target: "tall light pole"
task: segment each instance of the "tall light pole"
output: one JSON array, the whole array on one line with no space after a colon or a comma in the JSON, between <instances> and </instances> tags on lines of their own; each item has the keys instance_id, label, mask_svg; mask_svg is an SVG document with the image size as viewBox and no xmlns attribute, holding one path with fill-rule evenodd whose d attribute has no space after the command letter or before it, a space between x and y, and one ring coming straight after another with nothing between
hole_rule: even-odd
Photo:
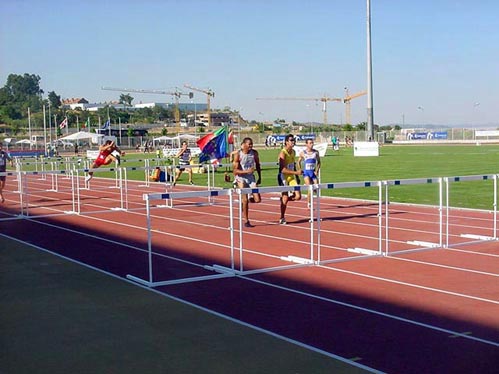
<instances>
[{"instance_id":1,"label":"tall light pole","mask_svg":"<svg viewBox=\"0 0 499 374\"><path fill-rule=\"evenodd\" d=\"M374 141L374 124L373 101L372 62L371 32L371 7L370 0L367 0L367 125L368 135L371 141Z\"/></svg>"},{"instance_id":2,"label":"tall light pole","mask_svg":"<svg viewBox=\"0 0 499 374\"><path fill-rule=\"evenodd\" d=\"M472 132L473 140L477 139L476 138L475 131L475 113L473 113L472 124ZM475 102L473 105L473 109L475 109L479 107L480 106L480 102Z\"/></svg>"},{"instance_id":3,"label":"tall light pole","mask_svg":"<svg viewBox=\"0 0 499 374\"><path fill-rule=\"evenodd\" d=\"M418 106L417 110L418 108L419 112L420 110L422 114L421 115L421 126L424 125L424 117L423 115L424 111L424 107L422 106Z\"/></svg>"},{"instance_id":4,"label":"tall light pole","mask_svg":"<svg viewBox=\"0 0 499 374\"><path fill-rule=\"evenodd\" d=\"M49 136L50 148L52 145L52 136L51 119L51 105L49 100L48 102L48 106L49 110L48 115L48 120Z\"/></svg>"}]
</instances>

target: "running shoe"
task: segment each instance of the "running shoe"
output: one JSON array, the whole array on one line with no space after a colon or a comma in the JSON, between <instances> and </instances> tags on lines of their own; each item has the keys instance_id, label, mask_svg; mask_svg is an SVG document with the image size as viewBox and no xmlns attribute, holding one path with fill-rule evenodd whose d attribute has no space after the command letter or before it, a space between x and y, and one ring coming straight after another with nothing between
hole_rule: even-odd
<instances>
[{"instance_id":1,"label":"running shoe","mask_svg":"<svg viewBox=\"0 0 499 374\"><path fill-rule=\"evenodd\" d=\"M189 185L195 185L193 182L193 181L188 182L191 184Z\"/></svg>"},{"instance_id":2,"label":"running shoe","mask_svg":"<svg viewBox=\"0 0 499 374\"><path fill-rule=\"evenodd\" d=\"M288 224L287 223L287 221L283 218L282 217L279 221L279 224L284 225Z\"/></svg>"},{"instance_id":3,"label":"running shoe","mask_svg":"<svg viewBox=\"0 0 499 374\"><path fill-rule=\"evenodd\" d=\"M247 228L251 228L255 226L253 225L248 221L243 225Z\"/></svg>"}]
</instances>

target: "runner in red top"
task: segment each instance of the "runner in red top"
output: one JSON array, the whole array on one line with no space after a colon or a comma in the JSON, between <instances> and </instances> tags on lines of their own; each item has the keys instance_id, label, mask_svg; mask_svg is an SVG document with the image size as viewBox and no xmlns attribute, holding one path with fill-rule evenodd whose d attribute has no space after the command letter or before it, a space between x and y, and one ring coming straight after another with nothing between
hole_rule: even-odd
<instances>
[{"instance_id":1,"label":"runner in red top","mask_svg":"<svg viewBox=\"0 0 499 374\"><path fill-rule=\"evenodd\" d=\"M114 141L108 140L104 144L99 147L99 154L95 160L91 167L93 169L97 168L103 165L107 165L114 161L116 161L119 166L120 160L119 154L120 155L124 154L115 143ZM93 172L89 171L87 176L84 181L87 182L93 177ZM119 155L112 154L116 151Z\"/></svg>"}]
</instances>

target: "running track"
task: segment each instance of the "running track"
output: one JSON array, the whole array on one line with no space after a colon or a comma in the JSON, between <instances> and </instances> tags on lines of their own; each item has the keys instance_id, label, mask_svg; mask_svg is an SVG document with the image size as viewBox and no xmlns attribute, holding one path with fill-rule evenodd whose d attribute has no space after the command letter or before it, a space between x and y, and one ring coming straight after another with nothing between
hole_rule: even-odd
<instances>
[{"instance_id":1,"label":"running track","mask_svg":"<svg viewBox=\"0 0 499 374\"><path fill-rule=\"evenodd\" d=\"M495 373L499 354L499 242L491 241L464 245L463 233L490 235L490 214L473 211L452 211L449 230L451 244L463 244L447 249L435 249L361 260L346 249L352 247L376 249L378 244L377 205L369 202L328 199L321 199L321 260L335 260L352 257L350 261L333 262L318 266L299 266L266 273L157 287L163 292L324 352L381 372L398 373ZM109 181L96 178L90 190L82 190L82 215L65 214L71 207L71 191L61 177L59 192L46 191L46 181L30 180L29 211L33 218L14 219L19 210L19 196L8 189L5 193L7 201L0 208L0 224L2 234L36 245L58 254L123 277L130 274L146 279L148 275L147 256L147 235L143 193L165 192L159 185L147 189L129 185L129 211L109 210L119 205L119 192L109 186ZM175 202L175 208L153 208L151 222L154 257L155 281L212 274L203 265L230 266L228 207L226 200L218 199L211 205L203 204L205 200L193 198ZM293 264L281 259L289 255L301 257L317 256L317 248L310 249L310 224L307 218L306 200L290 204L287 216L289 226L277 226L278 202L274 196L263 196L263 203L250 206L250 216L255 227L242 232L245 270ZM433 208L392 204L390 208L389 251L412 249L411 240L438 242L438 212ZM235 226L236 243L240 233ZM314 242L319 238L314 230ZM234 264L240 266L237 255Z\"/></svg>"}]
</instances>

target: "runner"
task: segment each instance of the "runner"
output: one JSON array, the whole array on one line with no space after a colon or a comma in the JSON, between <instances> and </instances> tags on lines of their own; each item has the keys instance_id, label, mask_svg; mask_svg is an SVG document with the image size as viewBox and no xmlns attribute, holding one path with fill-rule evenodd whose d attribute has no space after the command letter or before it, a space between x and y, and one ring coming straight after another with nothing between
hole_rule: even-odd
<instances>
[{"instance_id":1,"label":"runner","mask_svg":"<svg viewBox=\"0 0 499 374\"><path fill-rule=\"evenodd\" d=\"M3 146L0 142L0 172L6 172L7 161L9 161L12 168L14 166L13 161L9 154L3 150ZM5 186L6 181L6 177L7 176L4 175L0 176L0 203L4 203L5 200L3 194L3 190Z\"/></svg>"},{"instance_id":2,"label":"runner","mask_svg":"<svg viewBox=\"0 0 499 374\"><path fill-rule=\"evenodd\" d=\"M299 176L303 172L296 167L295 158L296 154L293 148L295 144L295 140L294 135L290 134L285 137L284 146L279 155L279 166L278 183L282 186L295 186L299 185ZM290 197L287 192L282 192L280 200L280 217L279 224L285 225L288 222L284 219L288 201L297 201L301 199L301 193L299 190L293 192Z\"/></svg>"},{"instance_id":3,"label":"runner","mask_svg":"<svg viewBox=\"0 0 499 374\"><path fill-rule=\"evenodd\" d=\"M306 185L317 184L319 183L318 175L321 165L319 152L313 148L314 142L312 139L306 139L306 149L300 153L299 160L299 164L303 163L303 169L304 181ZM310 198L311 200L310 193L307 198L308 202L308 206L310 207Z\"/></svg>"},{"instance_id":4,"label":"runner","mask_svg":"<svg viewBox=\"0 0 499 374\"><path fill-rule=\"evenodd\" d=\"M256 187L261 183L261 170L260 166L259 155L257 151L253 149L253 142L251 138L247 137L242 140L240 151L234 151L233 166L233 172L235 176L235 182L237 183L237 187L241 188ZM256 203L261 202L261 197L259 193L253 193L251 198L248 199L248 195L244 193L241 197L242 199L242 211L245 222L245 227L253 227L249 220L248 212L249 210L248 201ZM255 181L254 171L256 171L258 175L258 179Z\"/></svg>"},{"instance_id":5,"label":"runner","mask_svg":"<svg viewBox=\"0 0 499 374\"><path fill-rule=\"evenodd\" d=\"M90 169L96 169L103 165L107 165L114 161L119 165L120 163L120 157L123 153L115 143L114 141L108 140L104 144L99 147L99 154L93 163ZM87 182L91 180L93 176L93 172L89 171L84 181Z\"/></svg>"},{"instance_id":6,"label":"runner","mask_svg":"<svg viewBox=\"0 0 499 374\"><path fill-rule=\"evenodd\" d=\"M175 178L173 182L173 186L175 186L180 176L185 169L189 175L189 184L194 185L192 178L193 178L193 173L191 167L185 167L191 163L192 157L191 150L189 149L186 141L182 141L182 146L176 156L179 158L179 166Z\"/></svg>"}]
</instances>

